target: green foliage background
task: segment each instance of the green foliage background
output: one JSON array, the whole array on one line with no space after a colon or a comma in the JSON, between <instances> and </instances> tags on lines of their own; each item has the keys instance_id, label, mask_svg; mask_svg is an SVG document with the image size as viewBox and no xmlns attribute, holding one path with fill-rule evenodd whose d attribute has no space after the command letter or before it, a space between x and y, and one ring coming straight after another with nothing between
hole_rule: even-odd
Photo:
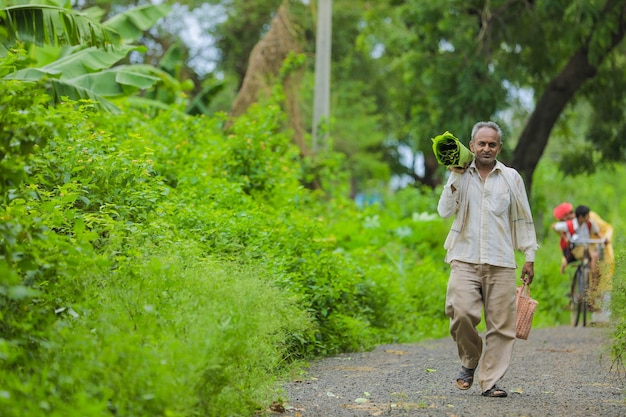
<instances>
[{"instance_id":1,"label":"green foliage background","mask_svg":"<svg viewBox=\"0 0 626 417\"><path fill-rule=\"evenodd\" d=\"M101 416L109 413L128 416L249 416L281 397L279 383L305 360L335 353L369 349L377 344L447 337L447 322L443 310L448 271L442 246L450 224L435 214L440 189L412 188L381 194L381 202L361 207L348 198L338 155L326 155L324 161L301 160L288 134L282 132L283 115L277 101L256 105L229 130L224 130L225 117L191 117L173 107L156 115L126 108L119 116L98 112L87 102L45 107L46 93L38 86L1 81L0 170L2 177L0 216L0 408L5 416ZM622 185L616 180L622 171L575 179L561 178L548 161L538 171L532 201L541 240L532 295L540 301L535 327L567 324L567 277L559 274L558 237L549 231L551 208L563 199L590 204L615 225L619 237ZM301 186L313 166L320 167L326 191L312 191Z\"/></svg>"}]
</instances>

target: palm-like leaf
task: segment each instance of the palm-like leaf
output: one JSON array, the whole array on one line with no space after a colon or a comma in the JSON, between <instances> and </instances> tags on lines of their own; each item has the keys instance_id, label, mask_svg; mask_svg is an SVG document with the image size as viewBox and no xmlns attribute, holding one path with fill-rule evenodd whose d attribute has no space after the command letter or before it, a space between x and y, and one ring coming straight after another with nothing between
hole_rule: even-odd
<instances>
[{"instance_id":1,"label":"palm-like leaf","mask_svg":"<svg viewBox=\"0 0 626 417\"><path fill-rule=\"evenodd\" d=\"M67 97L73 100L90 100L98 109L112 113L119 113L119 110L113 103L85 88L79 87L74 84L70 84L62 80L52 79L49 82L51 86L51 92L54 104L64 101Z\"/></svg>"},{"instance_id":2,"label":"palm-like leaf","mask_svg":"<svg viewBox=\"0 0 626 417\"><path fill-rule=\"evenodd\" d=\"M140 6L116 15L103 23L105 27L113 30L120 34L125 41L139 39L145 31L153 27L158 20L164 17L169 13L170 9L168 5L162 4L160 5L150 5Z\"/></svg>"},{"instance_id":3,"label":"palm-like leaf","mask_svg":"<svg viewBox=\"0 0 626 417\"><path fill-rule=\"evenodd\" d=\"M26 5L4 8L6 18L0 18L7 28L9 35L0 40L5 49L18 41L33 45L48 46L47 51L58 53L57 57L47 56L37 68L23 68L10 73L6 78L28 81L35 81L45 79L50 87L53 98L57 102L64 98L93 100L97 106L106 111L118 110L107 98L126 96L151 87L161 80L171 83L169 75L155 67L144 65L116 66L131 50L139 50L144 47L128 45L128 42L136 39L170 11L167 5L143 6L126 11L102 24L93 19L98 14L90 10L82 14L68 9L44 5ZM69 48L50 48L64 45L75 45ZM32 56L40 56L36 47ZM8 51L0 46L0 53Z\"/></svg>"},{"instance_id":4,"label":"palm-like leaf","mask_svg":"<svg viewBox=\"0 0 626 417\"><path fill-rule=\"evenodd\" d=\"M136 48L128 45L120 48L108 51L101 50L94 47L90 47L83 49L76 48L75 51L55 60L49 64L35 68L26 68L19 70L7 75L5 78L26 81L35 81L47 76L67 80L73 79L83 75L100 71L110 68L117 62L125 57L129 51Z\"/></svg>"},{"instance_id":5,"label":"palm-like leaf","mask_svg":"<svg viewBox=\"0 0 626 417\"><path fill-rule=\"evenodd\" d=\"M8 75L4 78L26 81L35 81L46 79L52 87L54 100L58 102L64 97L69 97L73 99L91 99L96 101L98 107L104 110L111 111L115 106L105 99L131 95L142 89L150 88L162 79L168 86L175 82L169 74L155 67L147 65L125 65L112 67L113 63L126 56L129 51L137 47L127 46L113 51L103 51L93 47L84 49L57 60L50 64L39 68L25 68Z\"/></svg>"},{"instance_id":6,"label":"palm-like leaf","mask_svg":"<svg viewBox=\"0 0 626 417\"><path fill-rule=\"evenodd\" d=\"M0 53L4 53L18 41L28 44L60 46L65 45L85 45L103 48L118 45L121 41L121 36L117 31L92 20L88 16L72 10L48 5L19 5L3 9L5 15L0 19L7 32L0 45Z\"/></svg>"}]
</instances>

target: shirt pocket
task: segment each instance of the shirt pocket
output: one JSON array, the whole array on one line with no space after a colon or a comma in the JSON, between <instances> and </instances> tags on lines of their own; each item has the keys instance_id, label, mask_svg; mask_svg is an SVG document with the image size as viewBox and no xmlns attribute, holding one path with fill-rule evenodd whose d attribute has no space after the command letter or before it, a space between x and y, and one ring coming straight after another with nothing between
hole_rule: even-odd
<instances>
[{"instance_id":1,"label":"shirt pocket","mask_svg":"<svg viewBox=\"0 0 626 417\"><path fill-rule=\"evenodd\" d=\"M503 217L508 213L511 201L509 190L505 191L506 192L493 193L489 202L490 206L490 211L495 215L499 217Z\"/></svg>"}]
</instances>

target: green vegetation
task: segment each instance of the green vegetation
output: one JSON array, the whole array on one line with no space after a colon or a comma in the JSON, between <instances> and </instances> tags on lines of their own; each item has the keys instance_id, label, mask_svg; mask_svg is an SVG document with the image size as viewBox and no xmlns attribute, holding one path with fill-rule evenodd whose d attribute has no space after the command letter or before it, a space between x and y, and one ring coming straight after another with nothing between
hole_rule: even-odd
<instances>
[{"instance_id":1,"label":"green vegetation","mask_svg":"<svg viewBox=\"0 0 626 417\"><path fill-rule=\"evenodd\" d=\"M612 294L611 295L611 309L612 315L615 319L615 326L613 330L613 339L611 347L611 356L614 361L614 370L620 373L626 372L626 367L624 362L626 361L626 280L624 276L626 272L626 266L624 263L626 259L626 253L621 247L619 251L616 255L618 260L616 264L616 271Z\"/></svg>"},{"instance_id":2,"label":"green vegetation","mask_svg":"<svg viewBox=\"0 0 626 417\"><path fill-rule=\"evenodd\" d=\"M118 115L96 112L91 105L69 102L56 107L42 106L48 98L39 86L6 80L0 84L3 100L1 144L3 187L0 221L0 315L0 402L5 416L89 416L117 412L129 416L249 415L277 398L277 382L300 360L347 351L369 349L378 343L407 342L447 336L443 305L448 271L442 246L449 224L435 214L439 190L410 188L382 195L382 202L362 207L343 197L345 190L310 191L300 185L307 172L288 136L279 131L282 114L275 102L254 107L227 132L221 130L225 118L192 117L176 110L164 111L154 117L129 109ZM567 323L567 277L558 274L557 237L539 228L543 236L532 293L540 302L534 325L545 326ZM593 196L604 193L602 211L615 204L607 219L614 222L623 208L616 194L590 185L586 194L578 193L580 182L563 181L548 166L540 168L542 187L534 192L538 223L548 230L550 208L561 199L599 201ZM330 158L323 183L342 184ZM564 194L553 194L556 184Z\"/></svg>"},{"instance_id":3,"label":"green vegetation","mask_svg":"<svg viewBox=\"0 0 626 417\"><path fill-rule=\"evenodd\" d=\"M442 293L416 284L416 261L398 262L408 248L395 240L401 225L378 220L378 208L360 212L350 201L339 197L331 203L299 186L303 172L289 137L277 132L282 113L274 103L257 107L227 134L222 132L223 118L192 118L172 109L154 118L129 110L122 115L96 113L90 104L46 107L47 96L35 85L3 81L3 185L0 300L2 307L0 400L5 415L99 415L105 410L123 410L125 415L224 415L247 415L273 397L274 381L294 360L349 350L366 349L383 340L409 340L411 334L442 334L432 318L444 319L437 305ZM441 265L429 259L432 286L446 276ZM409 238L405 229L406 242L426 249L440 244ZM402 282L391 278L400 268L404 275ZM421 302L428 307L416 316Z\"/></svg>"},{"instance_id":4,"label":"green vegetation","mask_svg":"<svg viewBox=\"0 0 626 417\"><path fill-rule=\"evenodd\" d=\"M0 20L4 29L0 32L0 57L12 59L11 66L5 64L0 73L0 77L28 82L43 81L50 92L50 100L58 104L65 98L91 100L93 104L102 110L116 112L117 108L109 100L123 96L127 97L154 86L174 95L184 87L162 69L154 66L134 64L120 65L130 53L146 51L144 46L134 45L135 41L161 18L167 15L170 9L165 5L144 5L127 10L102 23L97 20L105 13L96 7L81 13L72 9L70 3L59 0L49 0L50 4L17 4L7 7L6 1L0 1ZM160 100L149 100L145 96L142 101L154 105L172 104L174 100L161 91ZM17 60L10 57L16 51L22 51Z\"/></svg>"},{"instance_id":5,"label":"green vegetation","mask_svg":"<svg viewBox=\"0 0 626 417\"><path fill-rule=\"evenodd\" d=\"M353 34L340 35L343 61L334 71L367 78L341 84L336 115L343 122L332 132L336 146L312 157L294 144L294 134L285 130L285 96L278 85L272 97L248 108L247 114L232 120L225 114L194 116L186 115L185 82L172 75L179 66L173 52L155 60L162 69L142 64L117 65L131 53L145 50L134 42L169 10L166 6L139 6L98 24L104 12L92 8L79 15L65 6L2 6L0 36L4 40L0 63L0 404L3 417L58 416L249 416L280 400L280 382L304 360L337 353L369 349L380 343L401 343L448 336L444 302L448 271L442 246L450 224L435 214L440 189L433 180L445 176L445 170L430 163L423 184L394 192L371 183L387 183L391 170L380 142L391 136L392 142L430 149L432 127L461 130L476 111L496 114L498 98L487 92L475 105L476 83L491 66L477 59L476 77L460 84L455 79L467 76L449 64L446 51L436 51L438 67L454 68L454 74L437 71L429 55L416 54L413 41L406 43L410 54L390 67L400 78L386 72L370 77L405 53L403 37L395 31L371 41L387 41L387 52L378 66L367 51L353 48L360 7L345 7L338 17ZM542 158L533 175L532 202L540 243L531 295L539 301L535 327L567 324L569 277L559 274L558 238L550 229L552 207L563 200L589 205L616 227L618 263L613 301L616 328L613 355L619 363L626 348L626 297L621 250L624 206L623 168L581 169L585 176L563 177L555 158ZM349 194L377 189L372 203L358 206ZM460 46L477 38L474 31L459 31L456 19L444 26L462 36ZM232 27L230 21L222 29L252 36L249 23ZM430 21L441 14L433 5L433 13L407 14ZM421 88L414 80L443 88L438 99L432 88ZM584 140L561 126L560 137ZM447 36L429 33L433 46ZM587 153L595 162L603 152L591 150ZM240 62L242 56L227 56L224 62ZM458 98L447 90L462 84ZM520 130L521 116L507 130ZM471 15L464 27L477 27ZM375 12L367 29L377 27ZM540 71L535 80L551 80ZM205 110L211 104L192 99ZM107 48L116 39L122 42L117 48ZM458 50L475 56L473 47ZM583 125L591 117L576 117ZM616 144L615 158L623 156ZM618 130L606 137L621 137Z\"/></svg>"}]
</instances>

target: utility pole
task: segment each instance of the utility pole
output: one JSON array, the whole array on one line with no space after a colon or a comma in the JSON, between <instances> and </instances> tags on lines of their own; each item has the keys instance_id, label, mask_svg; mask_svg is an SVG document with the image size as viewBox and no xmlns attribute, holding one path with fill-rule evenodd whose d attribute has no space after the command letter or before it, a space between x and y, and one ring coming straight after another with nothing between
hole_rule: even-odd
<instances>
[{"instance_id":1,"label":"utility pole","mask_svg":"<svg viewBox=\"0 0 626 417\"><path fill-rule=\"evenodd\" d=\"M315 66L315 83L312 136L313 144L313 153L317 154L321 148L325 147L328 134L328 126L330 111L330 70L332 35L332 0L318 0L318 15L316 41Z\"/></svg>"}]
</instances>

